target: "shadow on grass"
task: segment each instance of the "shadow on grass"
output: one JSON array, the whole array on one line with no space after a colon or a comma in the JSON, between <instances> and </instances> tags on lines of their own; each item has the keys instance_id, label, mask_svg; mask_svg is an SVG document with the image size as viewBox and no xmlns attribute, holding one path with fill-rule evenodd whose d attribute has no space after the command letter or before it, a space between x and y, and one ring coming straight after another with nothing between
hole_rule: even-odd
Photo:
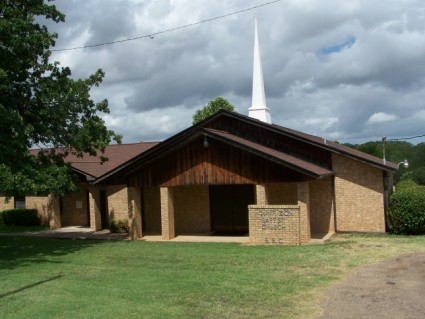
<instances>
[{"instance_id":1,"label":"shadow on grass","mask_svg":"<svg viewBox=\"0 0 425 319\"><path fill-rule=\"evenodd\" d=\"M27 285L18 289L1 294L0 295L0 299L6 297L23 291L37 286L54 280L58 279L63 277L63 275L56 275L58 276L54 276L45 280L39 281L29 285Z\"/></svg>"},{"instance_id":2,"label":"shadow on grass","mask_svg":"<svg viewBox=\"0 0 425 319\"><path fill-rule=\"evenodd\" d=\"M83 240L61 239L30 237L9 237L0 237L0 269L13 269L20 267L37 263L61 263L63 262L54 258L56 257L71 254L89 247L98 246L107 242L100 240Z\"/></svg>"}]
</instances>

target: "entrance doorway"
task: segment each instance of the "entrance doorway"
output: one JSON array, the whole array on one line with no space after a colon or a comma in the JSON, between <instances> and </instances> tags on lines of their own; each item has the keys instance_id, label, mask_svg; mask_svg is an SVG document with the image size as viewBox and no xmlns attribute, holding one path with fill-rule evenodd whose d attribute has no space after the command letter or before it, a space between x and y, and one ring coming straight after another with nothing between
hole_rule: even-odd
<instances>
[{"instance_id":1,"label":"entrance doorway","mask_svg":"<svg viewBox=\"0 0 425 319\"><path fill-rule=\"evenodd\" d=\"M210 186L209 191L210 204L211 222L211 228L213 232L228 234L247 234L249 230L248 211L248 205L255 204L255 190L254 185L218 185L216 186Z\"/></svg>"},{"instance_id":2,"label":"entrance doorway","mask_svg":"<svg viewBox=\"0 0 425 319\"><path fill-rule=\"evenodd\" d=\"M100 207L101 222L102 229L109 228L108 212L107 203L107 199L106 192L105 190L101 190L100 193Z\"/></svg>"}]
</instances>

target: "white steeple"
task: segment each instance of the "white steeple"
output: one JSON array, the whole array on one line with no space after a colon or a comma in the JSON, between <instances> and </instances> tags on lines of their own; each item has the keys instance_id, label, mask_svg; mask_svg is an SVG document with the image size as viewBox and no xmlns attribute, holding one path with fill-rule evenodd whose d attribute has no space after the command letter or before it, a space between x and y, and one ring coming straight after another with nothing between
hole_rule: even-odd
<instances>
[{"instance_id":1,"label":"white steeple","mask_svg":"<svg viewBox=\"0 0 425 319\"><path fill-rule=\"evenodd\" d=\"M271 124L271 120L270 111L268 107L267 109L266 103L263 77L261 60L258 36L257 24L257 20L255 18L255 30L254 49L253 72L252 102L252 105L249 109L249 117L255 118L261 121Z\"/></svg>"}]
</instances>

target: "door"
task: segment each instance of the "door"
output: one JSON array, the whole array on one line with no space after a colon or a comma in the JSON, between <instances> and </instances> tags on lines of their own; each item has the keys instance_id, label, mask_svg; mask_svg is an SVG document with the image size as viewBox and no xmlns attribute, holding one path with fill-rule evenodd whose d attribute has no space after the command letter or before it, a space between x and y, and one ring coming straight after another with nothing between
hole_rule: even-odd
<instances>
[{"instance_id":1,"label":"door","mask_svg":"<svg viewBox=\"0 0 425 319\"><path fill-rule=\"evenodd\" d=\"M101 222L102 228L109 228L108 214L107 210L107 199L106 192L105 190L101 190L100 193L100 206Z\"/></svg>"},{"instance_id":2,"label":"door","mask_svg":"<svg viewBox=\"0 0 425 319\"><path fill-rule=\"evenodd\" d=\"M255 203L255 190L254 185L220 185L218 186L210 186L209 192L210 200L210 207L212 227L212 231L223 233L246 233L249 231L248 210L248 205Z\"/></svg>"}]
</instances>

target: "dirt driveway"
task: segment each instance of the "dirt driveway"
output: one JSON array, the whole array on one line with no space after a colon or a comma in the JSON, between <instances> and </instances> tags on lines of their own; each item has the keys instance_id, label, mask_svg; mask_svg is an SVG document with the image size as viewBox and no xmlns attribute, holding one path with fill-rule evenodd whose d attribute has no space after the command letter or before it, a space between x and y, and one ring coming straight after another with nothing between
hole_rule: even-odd
<instances>
[{"instance_id":1,"label":"dirt driveway","mask_svg":"<svg viewBox=\"0 0 425 319\"><path fill-rule=\"evenodd\" d=\"M425 252L401 255L384 261L378 264L359 268L343 282L328 288L326 295L326 299L323 303L324 314L318 318L322 319L377 318L389 318L408 319L425 318Z\"/></svg>"}]
</instances>

